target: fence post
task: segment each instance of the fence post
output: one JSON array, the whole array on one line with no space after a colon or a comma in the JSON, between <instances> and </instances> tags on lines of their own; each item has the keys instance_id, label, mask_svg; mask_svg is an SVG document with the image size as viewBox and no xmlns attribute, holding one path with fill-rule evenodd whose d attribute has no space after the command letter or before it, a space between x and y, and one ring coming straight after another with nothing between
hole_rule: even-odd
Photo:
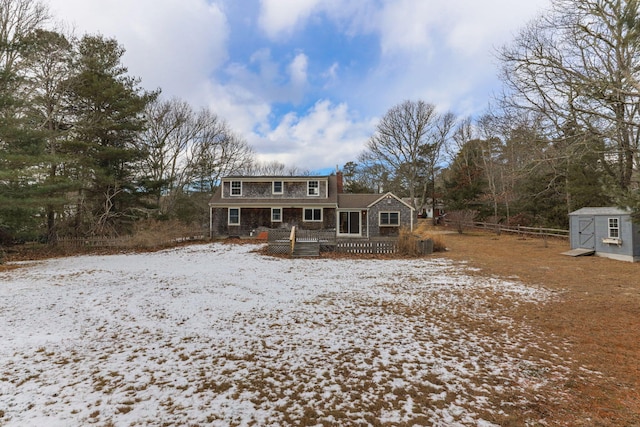
<instances>
[{"instance_id":1,"label":"fence post","mask_svg":"<svg viewBox=\"0 0 640 427\"><path fill-rule=\"evenodd\" d=\"M294 225L291 230L290 237L289 236L291 247L291 254L293 254L295 245L296 235L296 230L295 232L296 227Z\"/></svg>"}]
</instances>

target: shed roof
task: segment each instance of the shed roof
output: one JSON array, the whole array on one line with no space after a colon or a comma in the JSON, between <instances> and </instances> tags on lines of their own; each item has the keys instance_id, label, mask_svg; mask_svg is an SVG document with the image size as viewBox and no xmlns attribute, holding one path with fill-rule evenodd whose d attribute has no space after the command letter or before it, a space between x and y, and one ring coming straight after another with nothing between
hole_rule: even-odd
<instances>
[{"instance_id":1,"label":"shed roof","mask_svg":"<svg viewBox=\"0 0 640 427\"><path fill-rule=\"evenodd\" d=\"M630 210L617 207L585 207L570 213L569 215L622 215L631 214Z\"/></svg>"}]
</instances>

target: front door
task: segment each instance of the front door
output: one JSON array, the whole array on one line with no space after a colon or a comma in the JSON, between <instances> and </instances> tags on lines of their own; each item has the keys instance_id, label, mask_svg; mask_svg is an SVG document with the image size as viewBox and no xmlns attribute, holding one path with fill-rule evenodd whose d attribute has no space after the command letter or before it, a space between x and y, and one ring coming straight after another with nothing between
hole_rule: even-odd
<instances>
[{"instance_id":1,"label":"front door","mask_svg":"<svg viewBox=\"0 0 640 427\"><path fill-rule=\"evenodd\" d=\"M578 223L579 227L579 231L578 238L579 248L590 249L595 249L595 231L594 218L592 217L590 218L580 218Z\"/></svg>"},{"instance_id":2,"label":"front door","mask_svg":"<svg viewBox=\"0 0 640 427\"><path fill-rule=\"evenodd\" d=\"M360 211L341 211L339 214L339 234L345 234L360 235Z\"/></svg>"}]
</instances>

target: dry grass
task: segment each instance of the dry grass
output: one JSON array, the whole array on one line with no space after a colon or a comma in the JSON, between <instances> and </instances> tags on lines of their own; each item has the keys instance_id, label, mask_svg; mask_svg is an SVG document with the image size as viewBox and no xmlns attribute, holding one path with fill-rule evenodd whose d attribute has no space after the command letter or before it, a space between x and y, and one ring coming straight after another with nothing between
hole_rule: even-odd
<instances>
[{"instance_id":1,"label":"dry grass","mask_svg":"<svg viewBox=\"0 0 640 427\"><path fill-rule=\"evenodd\" d=\"M569 249L568 241L561 239L523 239L516 236L471 232L464 234L447 234L448 251L443 257L465 262L476 270L473 274L506 278L544 287L557 292L557 300L541 306L523 306L514 311L515 315L532 327L568 343L576 366L582 366L601 375L576 370L564 386L564 390L570 397L570 405L560 405L543 396L535 410L547 414L553 425L626 426L640 425L640 314L640 265L597 257L572 258L560 254ZM543 351L545 343L539 343Z\"/></svg>"},{"instance_id":2,"label":"dry grass","mask_svg":"<svg viewBox=\"0 0 640 427\"><path fill-rule=\"evenodd\" d=\"M445 235L442 230L431 225L431 219L419 221L415 228L413 233L421 239L431 239L433 242L433 252L443 252L447 250Z\"/></svg>"},{"instance_id":3,"label":"dry grass","mask_svg":"<svg viewBox=\"0 0 640 427\"><path fill-rule=\"evenodd\" d=\"M433 252L442 252L446 250L445 240L442 234L435 233L429 219L428 221L420 221L412 231L407 228L401 228L398 239L398 255L402 257L415 257L422 256L420 249L419 242L429 239L433 242Z\"/></svg>"},{"instance_id":4,"label":"dry grass","mask_svg":"<svg viewBox=\"0 0 640 427\"><path fill-rule=\"evenodd\" d=\"M165 221L149 220L138 223L131 239L127 242L127 246L134 248L155 248L163 246L169 242L189 235L194 228L178 221Z\"/></svg>"},{"instance_id":5,"label":"dry grass","mask_svg":"<svg viewBox=\"0 0 640 427\"><path fill-rule=\"evenodd\" d=\"M410 257L415 257L420 255L418 243L418 236L414 234L410 230L406 228L401 228L398 239L398 251L400 255Z\"/></svg>"}]
</instances>

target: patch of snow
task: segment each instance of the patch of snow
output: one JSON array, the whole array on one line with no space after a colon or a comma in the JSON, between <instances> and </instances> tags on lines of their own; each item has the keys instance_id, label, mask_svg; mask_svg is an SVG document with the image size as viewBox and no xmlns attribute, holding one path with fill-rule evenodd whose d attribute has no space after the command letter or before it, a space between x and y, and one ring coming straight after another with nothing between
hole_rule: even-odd
<instances>
[{"instance_id":1,"label":"patch of snow","mask_svg":"<svg viewBox=\"0 0 640 427\"><path fill-rule=\"evenodd\" d=\"M452 261L437 259L387 260L306 259L269 258L254 252L257 246L213 244L176 248L154 253L72 257L44 261L0 274L0 424L6 426L135 425L258 425L369 424L375 420L389 423L493 426L487 419L503 413L499 399L488 398L534 390L566 372L560 356L553 354L542 360L527 360L527 350L543 337L507 316L497 315L488 298L507 304L542 304L553 295L548 291L516 282L469 276Z\"/></svg>"}]
</instances>

